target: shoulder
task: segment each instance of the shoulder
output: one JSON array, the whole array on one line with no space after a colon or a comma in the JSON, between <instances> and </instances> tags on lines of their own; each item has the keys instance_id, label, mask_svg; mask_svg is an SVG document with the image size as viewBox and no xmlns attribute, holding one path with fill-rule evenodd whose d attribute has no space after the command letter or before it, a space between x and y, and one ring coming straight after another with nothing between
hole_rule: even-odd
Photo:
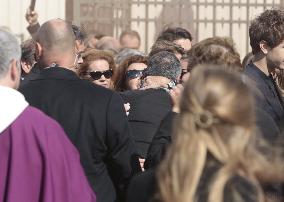
<instances>
[{"instance_id":1,"label":"shoulder","mask_svg":"<svg viewBox=\"0 0 284 202\"><path fill-rule=\"evenodd\" d=\"M60 125L53 119L38 109L34 107L30 106L29 105L17 119L15 123L18 124L24 124L25 126L25 128L36 128L43 129L47 128L52 129L50 128L58 129L62 130Z\"/></svg>"},{"instance_id":2,"label":"shoulder","mask_svg":"<svg viewBox=\"0 0 284 202\"><path fill-rule=\"evenodd\" d=\"M246 77L252 80L257 83L261 82L262 81L259 71L261 70L258 70L258 67L251 63L247 65L243 73L245 76L246 74Z\"/></svg>"}]
</instances>

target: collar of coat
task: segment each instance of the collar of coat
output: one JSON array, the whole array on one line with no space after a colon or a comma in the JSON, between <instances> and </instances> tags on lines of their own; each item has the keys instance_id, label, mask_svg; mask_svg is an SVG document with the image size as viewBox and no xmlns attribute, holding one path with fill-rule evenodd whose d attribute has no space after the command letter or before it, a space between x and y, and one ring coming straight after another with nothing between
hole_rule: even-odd
<instances>
[{"instance_id":1,"label":"collar of coat","mask_svg":"<svg viewBox=\"0 0 284 202\"><path fill-rule=\"evenodd\" d=\"M3 86L0 85L0 99L1 97L0 104L0 133L4 131L11 123L15 121L17 117L21 114L28 105L23 95L19 92L11 88Z\"/></svg>"},{"instance_id":2,"label":"collar of coat","mask_svg":"<svg viewBox=\"0 0 284 202\"><path fill-rule=\"evenodd\" d=\"M28 79L31 80L43 80L47 79L58 80L80 80L76 73L71 70L67 68L61 67L49 67L51 68L46 68L41 70L35 77Z\"/></svg>"}]
</instances>

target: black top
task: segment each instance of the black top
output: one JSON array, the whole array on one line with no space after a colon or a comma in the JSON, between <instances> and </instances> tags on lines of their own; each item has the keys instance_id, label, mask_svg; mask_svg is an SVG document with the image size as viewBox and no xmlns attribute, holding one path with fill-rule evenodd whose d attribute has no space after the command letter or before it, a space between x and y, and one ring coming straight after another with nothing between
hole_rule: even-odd
<instances>
[{"instance_id":1,"label":"black top","mask_svg":"<svg viewBox=\"0 0 284 202\"><path fill-rule=\"evenodd\" d=\"M129 126L121 97L117 93L99 86L95 85L90 82L81 80L73 71L60 67L53 67L42 70L34 77L28 79L28 82L20 87L20 90L24 95L29 104L41 110L59 122L71 140L79 151L82 165L84 169L89 182L96 194L98 202L113 202L117 198L116 194L123 194L123 191L133 171L138 168L137 160L135 163L132 161L137 159L134 154L134 142L131 135Z\"/></svg>"},{"instance_id":2,"label":"black top","mask_svg":"<svg viewBox=\"0 0 284 202\"><path fill-rule=\"evenodd\" d=\"M130 103L130 108L128 118L137 147L138 153L141 157L146 158L147 152L153 137L157 131L158 128L162 120L169 111L171 111L172 106L171 99L169 95L165 90L161 89L149 89L145 90L141 90L127 91L121 93L122 98L123 98L125 103Z\"/></svg>"},{"instance_id":3,"label":"black top","mask_svg":"<svg viewBox=\"0 0 284 202\"><path fill-rule=\"evenodd\" d=\"M131 181L128 188L127 195L127 202L151 202L157 190L157 181L154 169L151 169L141 174L136 175ZM233 175L227 182L224 189L224 202L258 202L257 197L257 192L255 187L249 180L238 175ZM208 157L206 163L206 164L197 189L196 202L204 202L208 201L208 197L211 183L214 178L221 167L221 164L211 157Z\"/></svg>"},{"instance_id":4,"label":"black top","mask_svg":"<svg viewBox=\"0 0 284 202\"><path fill-rule=\"evenodd\" d=\"M263 73L259 68L252 63L248 64L244 71L244 74L252 80L254 85L255 85L257 91L253 91L256 101L256 106L261 109L268 113L279 127L281 126L284 116L284 104L274 80L273 80L272 76L268 76Z\"/></svg>"}]
</instances>

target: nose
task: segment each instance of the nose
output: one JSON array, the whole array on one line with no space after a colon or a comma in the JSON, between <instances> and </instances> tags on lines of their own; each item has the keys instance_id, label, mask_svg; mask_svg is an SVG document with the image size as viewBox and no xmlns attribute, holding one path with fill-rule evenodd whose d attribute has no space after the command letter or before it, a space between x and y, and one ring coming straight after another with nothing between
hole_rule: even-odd
<instances>
[{"instance_id":1,"label":"nose","mask_svg":"<svg viewBox=\"0 0 284 202\"><path fill-rule=\"evenodd\" d=\"M103 82L103 81L107 80L104 75L102 75L99 80L99 81Z\"/></svg>"}]
</instances>

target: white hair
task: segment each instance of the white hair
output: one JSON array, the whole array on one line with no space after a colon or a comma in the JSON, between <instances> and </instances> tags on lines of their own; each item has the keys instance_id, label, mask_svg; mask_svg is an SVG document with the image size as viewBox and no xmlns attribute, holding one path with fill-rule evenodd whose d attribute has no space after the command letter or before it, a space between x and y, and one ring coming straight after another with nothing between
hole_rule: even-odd
<instances>
[{"instance_id":1,"label":"white hair","mask_svg":"<svg viewBox=\"0 0 284 202\"><path fill-rule=\"evenodd\" d=\"M8 71L10 62L13 60L19 61L21 57L21 51L20 46L16 38L10 33L2 29L0 29L0 78L4 77Z\"/></svg>"}]
</instances>

